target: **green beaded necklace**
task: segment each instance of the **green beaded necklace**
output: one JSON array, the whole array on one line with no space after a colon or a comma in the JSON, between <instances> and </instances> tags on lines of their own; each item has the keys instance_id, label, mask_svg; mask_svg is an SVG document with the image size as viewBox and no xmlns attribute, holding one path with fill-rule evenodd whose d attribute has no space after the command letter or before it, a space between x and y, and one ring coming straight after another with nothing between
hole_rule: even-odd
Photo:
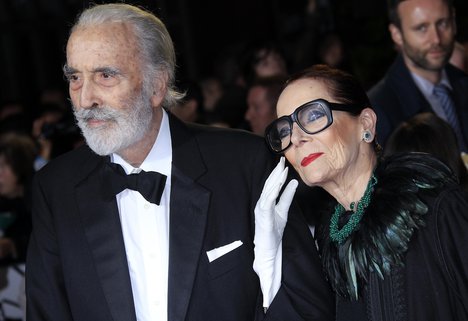
<instances>
[{"instance_id":1,"label":"green beaded necklace","mask_svg":"<svg viewBox=\"0 0 468 321\"><path fill-rule=\"evenodd\" d=\"M373 173L369 181L364 194L362 198L357 202L357 207L355 202L351 202L350 207L354 212L351 216L346 224L339 231L338 226L339 218L345 211L344 207L338 203L335 207L334 212L330 220L330 239L334 242L338 244L342 244L353 231L354 231L361 220L365 209L369 204L371 199L371 195L373 188L377 183L377 179Z\"/></svg>"}]
</instances>

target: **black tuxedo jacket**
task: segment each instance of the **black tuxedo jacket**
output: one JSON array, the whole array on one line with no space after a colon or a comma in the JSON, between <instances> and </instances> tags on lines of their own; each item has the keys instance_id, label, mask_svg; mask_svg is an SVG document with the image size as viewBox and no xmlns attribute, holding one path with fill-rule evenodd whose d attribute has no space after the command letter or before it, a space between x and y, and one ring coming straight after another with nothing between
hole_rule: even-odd
<instances>
[{"instance_id":1,"label":"black tuxedo jacket","mask_svg":"<svg viewBox=\"0 0 468 321\"><path fill-rule=\"evenodd\" d=\"M254 208L262 189L264 181L274 165L262 139L245 132L185 125L170 115L170 124L173 153L170 210L170 229L168 299L168 321L196 320L203 321L243 321L266 318L272 320L330 320L333 309L333 300L322 276L315 247L301 216L293 213L285 231L284 278L283 285L266 317L261 311L261 296L258 279L252 268L253 260ZM133 299L116 199L105 199L100 191L103 187L100 168L106 160L84 147L54 160L36 175L33 194L33 230L28 251L27 270L27 321L136 321ZM206 251L231 243L240 239L244 245L209 263Z\"/></svg>"},{"instance_id":2,"label":"black tuxedo jacket","mask_svg":"<svg viewBox=\"0 0 468 321\"><path fill-rule=\"evenodd\" d=\"M419 113L426 112L433 112L430 105L415 83L409 71L404 62L403 57L399 55L387 72L384 78L377 83L369 92L369 97L378 117L377 124L377 136L378 142L384 146L388 137L395 128L402 122ZM465 141L468 141L468 75L451 65L447 65L445 69L450 82L453 88L453 96L457 111L458 116Z\"/></svg>"}]
</instances>

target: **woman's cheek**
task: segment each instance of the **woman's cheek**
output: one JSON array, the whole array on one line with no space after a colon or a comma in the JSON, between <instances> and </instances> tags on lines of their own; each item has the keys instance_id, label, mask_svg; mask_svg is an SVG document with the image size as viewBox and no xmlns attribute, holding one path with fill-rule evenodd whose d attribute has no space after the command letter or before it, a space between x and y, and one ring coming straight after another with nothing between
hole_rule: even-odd
<instances>
[{"instance_id":1,"label":"woman's cheek","mask_svg":"<svg viewBox=\"0 0 468 321\"><path fill-rule=\"evenodd\" d=\"M334 169L341 168L347 163L346 158L346 144L341 140L339 140L329 149L328 154L327 161L329 162L329 166Z\"/></svg>"},{"instance_id":2,"label":"woman's cheek","mask_svg":"<svg viewBox=\"0 0 468 321\"><path fill-rule=\"evenodd\" d=\"M291 150L286 151L284 155L289 163L297 170L297 162L295 158L296 158L296 153L290 149Z\"/></svg>"}]
</instances>

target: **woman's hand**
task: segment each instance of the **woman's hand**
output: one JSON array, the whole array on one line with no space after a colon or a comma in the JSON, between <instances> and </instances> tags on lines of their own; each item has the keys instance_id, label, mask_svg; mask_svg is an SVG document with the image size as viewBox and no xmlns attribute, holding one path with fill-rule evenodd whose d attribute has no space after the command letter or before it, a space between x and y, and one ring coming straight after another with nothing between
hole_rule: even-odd
<instances>
[{"instance_id":1,"label":"woman's hand","mask_svg":"<svg viewBox=\"0 0 468 321\"><path fill-rule=\"evenodd\" d=\"M254 248L255 258L253 268L259 277L264 299L262 304L266 309L270 304L279 289L281 281L281 260L282 256L281 245L281 241L284 229L287 221L289 208L298 184L298 180L291 180L286 187L283 192L278 203L276 203L279 193L287 177L288 168L285 168L285 160L283 156L266 181L263 190L255 208L255 235L254 239L255 249Z\"/></svg>"}]
</instances>

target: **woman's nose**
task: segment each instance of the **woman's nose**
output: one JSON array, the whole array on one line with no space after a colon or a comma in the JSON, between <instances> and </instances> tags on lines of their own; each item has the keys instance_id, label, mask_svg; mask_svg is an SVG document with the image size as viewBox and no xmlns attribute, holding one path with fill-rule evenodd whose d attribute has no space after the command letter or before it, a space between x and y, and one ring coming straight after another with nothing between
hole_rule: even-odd
<instances>
[{"instance_id":1,"label":"woman's nose","mask_svg":"<svg viewBox=\"0 0 468 321\"><path fill-rule=\"evenodd\" d=\"M309 139L311 135L306 133L300 128L296 122L294 122L292 126L291 135L291 143L295 146L300 146L301 144Z\"/></svg>"}]
</instances>

